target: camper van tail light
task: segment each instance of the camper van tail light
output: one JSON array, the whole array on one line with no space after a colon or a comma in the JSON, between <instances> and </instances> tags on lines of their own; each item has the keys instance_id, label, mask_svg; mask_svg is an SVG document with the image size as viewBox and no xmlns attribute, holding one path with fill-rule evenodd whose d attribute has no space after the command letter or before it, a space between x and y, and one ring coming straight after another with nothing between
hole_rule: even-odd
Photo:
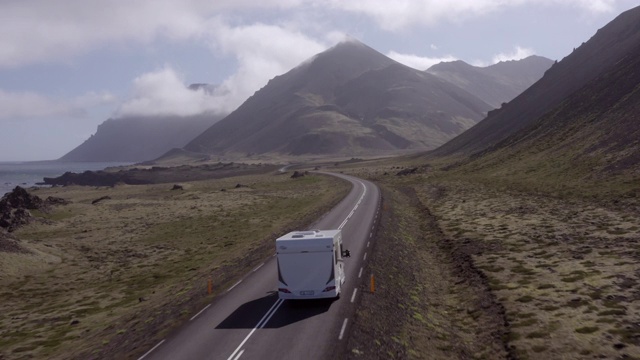
<instances>
[{"instance_id":1,"label":"camper van tail light","mask_svg":"<svg viewBox=\"0 0 640 360\"><path fill-rule=\"evenodd\" d=\"M325 292L333 291L337 288L334 286L329 286L327 287L322 291Z\"/></svg>"},{"instance_id":2,"label":"camper van tail light","mask_svg":"<svg viewBox=\"0 0 640 360\"><path fill-rule=\"evenodd\" d=\"M287 293L289 294L292 292L288 290L289 289L283 288L279 288L278 291L283 293Z\"/></svg>"}]
</instances>

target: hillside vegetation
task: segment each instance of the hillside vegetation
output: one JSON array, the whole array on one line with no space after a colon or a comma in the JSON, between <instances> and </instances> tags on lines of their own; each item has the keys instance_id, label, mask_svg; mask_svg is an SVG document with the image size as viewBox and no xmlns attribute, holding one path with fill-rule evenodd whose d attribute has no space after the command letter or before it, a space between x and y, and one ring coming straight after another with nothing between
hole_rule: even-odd
<instances>
[{"instance_id":1,"label":"hillside vegetation","mask_svg":"<svg viewBox=\"0 0 640 360\"><path fill-rule=\"evenodd\" d=\"M612 198L607 189L602 189L598 198L582 195L585 189L576 183L560 197L531 180L532 188L515 183L494 181L468 173L444 171L415 157L338 165L339 170L376 181L383 189L382 216L371 259L370 273L376 276L376 293L368 294L366 284L349 343L348 359L440 359L463 358L512 359L576 358L640 358L640 329L637 325L638 303L637 285L640 281L638 246L640 239L640 203L637 198ZM417 169L407 175L395 175L405 169ZM640 191L640 183L636 182L633 190Z\"/></svg>"}]
</instances>

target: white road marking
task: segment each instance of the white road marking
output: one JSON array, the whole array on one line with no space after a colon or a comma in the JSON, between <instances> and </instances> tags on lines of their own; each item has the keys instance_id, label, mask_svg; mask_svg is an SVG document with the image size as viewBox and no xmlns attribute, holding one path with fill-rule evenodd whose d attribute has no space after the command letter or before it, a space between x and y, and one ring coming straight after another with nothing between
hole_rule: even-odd
<instances>
[{"instance_id":1,"label":"white road marking","mask_svg":"<svg viewBox=\"0 0 640 360\"><path fill-rule=\"evenodd\" d=\"M262 329L279 308L285 300L279 299L272 306L258 323L251 331L234 351L228 359L229 360L238 360L245 350L239 351L257 329ZM343 228L354 213L366 195L367 191L366 185L362 182L358 181L363 187L363 192L358 201L347 217L343 221L338 228L339 229ZM345 317L339 337L340 341L343 338L348 319ZM242 280L240 280L226 291L228 292L242 282ZM361 266L358 278L360 278L362 274L363 269ZM352 296L352 303L354 298L355 300L356 289L354 289L354 293ZM261 267L264 263L252 270L255 271ZM273 254L274 258L277 254ZM159 343L156 347L160 345ZM365 258L366 260L366 253Z\"/></svg>"},{"instance_id":2,"label":"white road marking","mask_svg":"<svg viewBox=\"0 0 640 360\"><path fill-rule=\"evenodd\" d=\"M363 182L359 181L358 181L363 187L364 190L358 201L354 207L349 214L340 225L337 229L341 229L343 228L354 213L360 203L364 198L366 194L367 190L367 189Z\"/></svg>"},{"instance_id":3,"label":"white road marking","mask_svg":"<svg viewBox=\"0 0 640 360\"><path fill-rule=\"evenodd\" d=\"M373 237L372 236L372 233L371 232L369 238Z\"/></svg>"},{"instance_id":4,"label":"white road marking","mask_svg":"<svg viewBox=\"0 0 640 360\"><path fill-rule=\"evenodd\" d=\"M243 280L240 280L232 286L228 289L227 288L227 292L231 291L234 288L239 285L242 281Z\"/></svg>"},{"instance_id":5,"label":"white road marking","mask_svg":"<svg viewBox=\"0 0 640 360\"><path fill-rule=\"evenodd\" d=\"M246 342L253 334L256 330L264 327L264 326L278 309L284 301L283 299L278 299L267 312L258 323L252 330L245 338L227 360L233 360L237 359L236 355L238 352Z\"/></svg>"},{"instance_id":6,"label":"white road marking","mask_svg":"<svg viewBox=\"0 0 640 360\"><path fill-rule=\"evenodd\" d=\"M342 340L346 327L348 319L346 317L345 319L342 326L339 336L339 340Z\"/></svg>"},{"instance_id":7,"label":"white road marking","mask_svg":"<svg viewBox=\"0 0 640 360\"><path fill-rule=\"evenodd\" d=\"M141 360L147 356L158 347L165 342L165 339L164 339L157 344L151 349L146 353L139 358L137 359L140 360Z\"/></svg>"},{"instance_id":8,"label":"white road marking","mask_svg":"<svg viewBox=\"0 0 640 360\"><path fill-rule=\"evenodd\" d=\"M245 350L243 348L243 350L238 353L238 355L233 359L236 360L237 360L241 357Z\"/></svg>"},{"instance_id":9,"label":"white road marking","mask_svg":"<svg viewBox=\"0 0 640 360\"><path fill-rule=\"evenodd\" d=\"M265 263L261 263L261 264L257 266L257 267L252 270L252 272L254 272L261 268L264 264Z\"/></svg>"},{"instance_id":10,"label":"white road marking","mask_svg":"<svg viewBox=\"0 0 640 360\"><path fill-rule=\"evenodd\" d=\"M193 320L208 308L212 305L210 304L209 304L203 308L203 309L193 316L190 320L191 321Z\"/></svg>"},{"instance_id":11,"label":"white road marking","mask_svg":"<svg viewBox=\"0 0 640 360\"><path fill-rule=\"evenodd\" d=\"M367 249L369 247L370 243L368 240L367 245Z\"/></svg>"},{"instance_id":12,"label":"white road marking","mask_svg":"<svg viewBox=\"0 0 640 360\"><path fill-rule=\"evenodd\" d=\"M354 302L357 291L357 288L354 288L354 290L353 294L351 298L351 303L353 303Z\"/></svg>"}]
</instances>

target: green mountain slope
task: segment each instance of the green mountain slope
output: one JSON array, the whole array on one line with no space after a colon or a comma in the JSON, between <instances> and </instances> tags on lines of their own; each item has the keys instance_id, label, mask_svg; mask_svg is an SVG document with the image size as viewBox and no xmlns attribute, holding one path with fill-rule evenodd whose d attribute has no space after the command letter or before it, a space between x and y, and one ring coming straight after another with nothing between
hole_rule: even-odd
<instances>
[{"instance_id":1,"label":"green mountain slope","mask_svg":"<svg viewBox=\"0 0 640 360\"><path fill-rule=\"evenodd\" d=\"M463 156L480 152L494 146L517 132L532 125L541 117L554 109L570 96L593 80L612 69L640 43L640 6L622 14L597 32L590 40L584 43L568 56L550 68L541 79L516 98L498 110L492 111L488 117L469 130L449 142L435 151L434 156Z\"/></svg>"}]
</instances>

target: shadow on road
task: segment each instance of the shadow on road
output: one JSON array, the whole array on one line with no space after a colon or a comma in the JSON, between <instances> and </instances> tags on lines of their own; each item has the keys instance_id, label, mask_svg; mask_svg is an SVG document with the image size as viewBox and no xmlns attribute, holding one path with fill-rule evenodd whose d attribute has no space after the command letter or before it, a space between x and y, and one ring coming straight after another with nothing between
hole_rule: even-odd
<instances>
[{"instance_id":1,"label":"shadow on road","mask_svg":"<svg viewBox=\"0 0 640 360\"><path fill-rule=\"evenodd\" d=\"M286 300L278 309L269 320L262 328L279 328L323 313L329 310L333 300L306 300L296 301ZM272 306L279 299L275 292L261 298L253 300L244 304L239 307L230 315L219 324L215 329L250 329L255 328Z\"/></svg>"}]
</instances>

